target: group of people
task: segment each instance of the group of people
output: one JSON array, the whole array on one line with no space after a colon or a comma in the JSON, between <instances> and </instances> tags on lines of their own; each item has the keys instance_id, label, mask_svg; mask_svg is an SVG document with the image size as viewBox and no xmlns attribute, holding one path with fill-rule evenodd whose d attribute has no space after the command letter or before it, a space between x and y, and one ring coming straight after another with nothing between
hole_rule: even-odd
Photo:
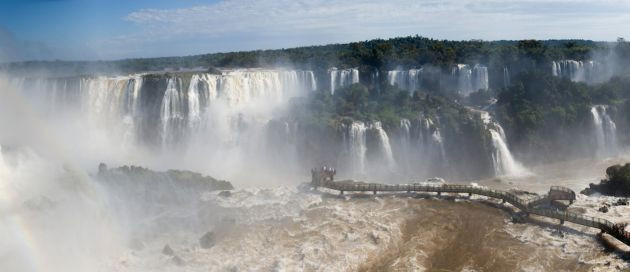
<instances>
[{"instance_id":1,"label":"group of people","mask_svg":"<svg viewBox=\"0 0 630 272\"><path fill-rule=\"evenodd\" d=\"M322 169L314 169L312 170L313 180L314 183L319 184L329 181L333 181L334 176L336 173L336 169L330 167L324 166L320 168Z\"/></svg>"},{"instance_id":2,"label":"group of people","mask_svg":"<svg viewBox=\"0 0 630 272\"><path fill-rule=\"evenodd\" d=\"M630 232L625 231L626 227L627 227L627 223L619 223L613 225L612 229L614 233L620 233L623 237L625 239L629 241L630 241Z\"/></svg>"}]
</instances>

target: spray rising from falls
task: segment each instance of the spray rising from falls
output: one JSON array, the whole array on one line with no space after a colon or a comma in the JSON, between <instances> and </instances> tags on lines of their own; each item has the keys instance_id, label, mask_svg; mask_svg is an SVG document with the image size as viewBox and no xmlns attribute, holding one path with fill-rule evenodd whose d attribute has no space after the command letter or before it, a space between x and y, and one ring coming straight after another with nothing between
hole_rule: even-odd
<instances>
[{"instance_id":1,"label":"spray rising from falls","mask_svg":"<svg viewBox=\"0 0 630 272\"><path fill-rule=\"evenodd\" d=\"M265 138L268 122L277 116L284 105L292 98L306 95L316 89L314 74L310 71L249 69L245 70L226 70L219 74L195 73L149 74L114 77L89 77L38 79L15 78L12 83L17 89L21 89L37 109L58 120L74 120L78 122L64 122L81 126L67 129L89 134L82 136L92 141L81 142L90 146L76 147L80 149L99 148L98 154L113 163L118 161L128 163L133 158L141 155L138 150L153 153L163 151L163 157L150 156L156 161L154 167L175 167L190 168L222 174L232 164L265 158ZM186 152L192 160L175 162L182 165L172 165L167 156L173 152ZM193 157L204 157L204 160L194 160Z\"/></svg>"},{"instance_id":2,"label":"spray rising from falls","mask_svg":"<svg viewBox=\"0 0 630 272\"><path fill-rule=\"evenodd\" d=\"M334 94L336 88L347 86L355 83L359 83L359 72L357 68L345 69L338 69L334 67L328 70L330 77L330 86L331 94Z\"/></svg>"},{"instance_id":3,"label":"spray rising from falls","mask_svg":"<svg viewBox=\"0 0 630 272\"><path fill-rule=\"evenodd\" d=\"M490 134L493 148L492 158L495 174L495 176L521 176L527 174L528 172L522 165L521 163L515 160L508 147L505 134L503 129L498 122L494 121L488 112L480 111L480 116Z\"/></svg>"},{"instance_id":4,"label":"spray rising from falls","mask_svg":"<svg viewBox=\"0 0 630 272\"><path fill-rule=\"evenodd\" d=\"M615 123L609 114L609 106L603 105L596 105L591 108L591 112L593 123L593 132L596 143L596 155L600 157L611 156L617 155L619 151L619 147L617 137L616 125Z\"/></svg>"}]
</instances>

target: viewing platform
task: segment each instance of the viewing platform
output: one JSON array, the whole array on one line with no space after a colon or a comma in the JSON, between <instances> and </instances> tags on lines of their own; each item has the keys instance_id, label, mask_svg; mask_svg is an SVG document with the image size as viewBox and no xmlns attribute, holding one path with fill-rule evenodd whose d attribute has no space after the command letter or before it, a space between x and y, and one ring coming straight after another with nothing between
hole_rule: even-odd
<instances>
[{"instance_id":1,"label":"viewing platform","mask_svg":"<svg viewBox=\"0 0 630 272\"><path fill-rule=\"evenodd\" d=\"M630 247L630 232L625 231L626 224L616 224L610 221L603 219L566 211L550 204L559 201L568 201L571 205L576 199L575 192L565 187L557 186L552 186L547 194L525 199L512 192L497 190L485 187L473 185L461 185L441 183L436 183L388 184L368 183L352 181L334 181L336 170L332 168L323 167L311 170L312 176L311 185L316 188L321 187L338 191L343 195L346 192L372 192L376 194L380 192L427 192L440 194L445 193L478 195L502 200L502 203L508 203L522 211L527 215L531 214L560 220L560 225L566 221L580 225L600 229L602 233L607 233Z\"/></svg>"}]
</instances>

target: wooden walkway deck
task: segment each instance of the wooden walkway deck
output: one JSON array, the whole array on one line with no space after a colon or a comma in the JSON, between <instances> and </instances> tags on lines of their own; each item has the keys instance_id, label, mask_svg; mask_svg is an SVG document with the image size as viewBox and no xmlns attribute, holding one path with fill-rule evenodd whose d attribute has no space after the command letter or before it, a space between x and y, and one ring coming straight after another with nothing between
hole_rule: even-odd
<instances>
[{"instance_id":1,"label":"wooden walkway deck","mask_svg":"<svg viewBox=\"0 0 630 272\"><path fill-rule=\"evenodd\" d=\"M625 244L630 246L630 232L625 231L625 224L616 224L610 221L603 219L570 212L555 208L550 205L544 205L559 200L565 200L572 203L576 198L575 192L567 188L558 186L552 186L548 194L540 195L526 199L520 197L516 194L508 191L497 190L485 187L469 185L441 184L418 183L410 184L389 184L368 183L349 181L334 181L335 169L320 168L322 169L312 169L312 185L338 191L342 194L345 192L372 192L375 194L378 192L431 192L439 194L446 193L478 195L499 199L510 204L522 211L527 215L531 214L560 220L561 225L565 221L589 227L599 229L603 232L611 235Z\"/></svg>"}]
</instances>

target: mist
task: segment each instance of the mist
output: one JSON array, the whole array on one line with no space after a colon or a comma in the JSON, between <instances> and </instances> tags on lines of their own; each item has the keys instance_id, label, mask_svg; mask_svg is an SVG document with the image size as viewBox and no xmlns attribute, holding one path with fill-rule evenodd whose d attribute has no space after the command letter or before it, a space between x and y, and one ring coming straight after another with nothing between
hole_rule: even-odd
<instances>
[{"instance_id":1,"label":"mist","mask_svg":"<svg viewBox=\"0 0 630 272\"><path fill-rule=\"evenodd\" d=\"M93 70L63 62L57 72L46 63L30 72L31 65L8 64L0 81L0 232L5 238L0 245L0 271L119 271L192 270L303 269L326 270L327 261L338 270L355 270L371 256L394 254L389 250L409 234L415 219L409 207L428 204L426 198L407 195L335 197L328 191L319 192L308 186L310 168L324 166L338 169L338 179L392 183L442 183L468 184L545 193L552 183L579 190L601 175L606 164L626 159L630 128L625 61L617 47L594 50L572 59L565 45L555 47L529 41L504 45L513 55L503 56L503 43L462 42L464 48L489 46L488 54L423 62L378 44L370 50L334 45L353 54L322 53L322 59L295 52L241 52L209 57L202 70L198 56L162 60L132 60L95 65ZM577 251L587 238L570 233L567 239L548 237L558 243L568 243L566 252L550 251L548 256L571 260L568 265L555 263L549 267L576 267L575 255L617 260L613 256ZM500 237L505 244L522 246L523 253L534 250L517 226L501 223L505 214L495 213L496 225L510 231L510 238ZM578 199L580 208L590 212L601 200L590 196ZM471 197L451 209L473 209ZM408 37L402 41L441 43L419 37ZM438 249L441 241L420 249L429 253ZM607 216L627 215L622 206ZM528 226L530 233L540 233L540 226ZM404 216L393 218L402 208ZM398 43L394 40L374 43Z\"/></svg>"}]
</instances>

